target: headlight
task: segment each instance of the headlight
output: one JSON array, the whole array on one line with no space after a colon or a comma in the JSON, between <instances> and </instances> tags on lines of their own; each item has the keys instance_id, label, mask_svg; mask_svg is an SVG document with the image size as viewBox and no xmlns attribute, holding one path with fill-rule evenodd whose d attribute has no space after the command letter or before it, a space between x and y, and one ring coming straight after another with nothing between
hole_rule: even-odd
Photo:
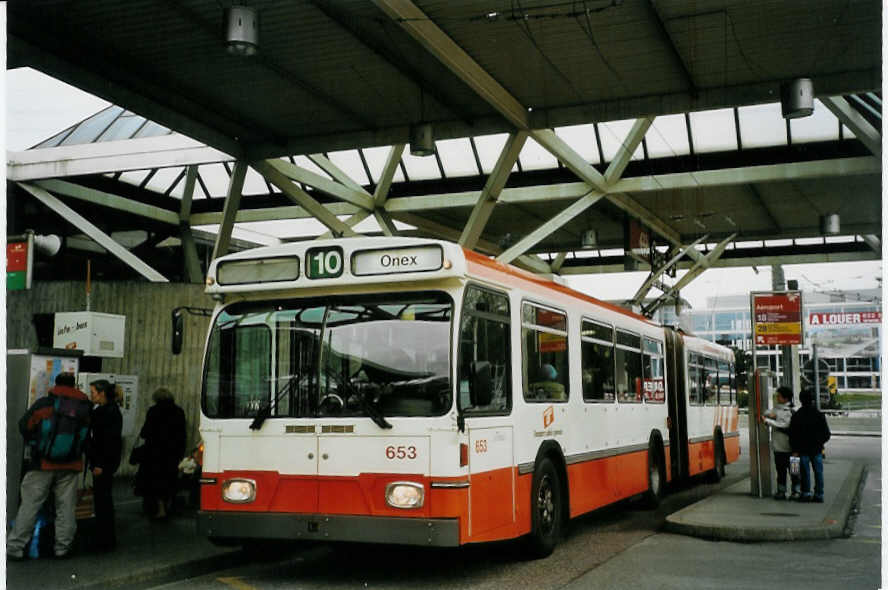
<instances>
[{"instance_id":1,"label":"headlight","mask_svg":"<svg viewBox=\"0 0 888 590\"><path fill-rule=\"evenodd\" d=\"M247 479L232 479L223 483L222 490L222 495L224 500L231 503L247 503L255 500L256 490L256 486L255 481Z\"/></svg>"},{"instance_id":2,"label":"headlight","mask_svg":"<svg viewBox=\"0 0 888 590\"><path fill-rule=\"evenodd\" d=\"M396 508L404 509L421 508L424 502L424 488L421 484L410 482L392 482L387 485L385 495L386 501L389 506Z\"/></svg>"}]
</instances>

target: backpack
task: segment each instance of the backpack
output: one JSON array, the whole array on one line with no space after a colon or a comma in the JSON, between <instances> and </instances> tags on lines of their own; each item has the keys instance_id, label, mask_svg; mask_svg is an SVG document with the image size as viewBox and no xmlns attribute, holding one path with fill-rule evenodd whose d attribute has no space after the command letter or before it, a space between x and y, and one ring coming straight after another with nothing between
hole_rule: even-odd
<instances>
[{"instance_id":1,"label":"backpack","mask_svg":"<svg viewBox=\"0 0 888 590\"><path fill-rule=\"evenodd\" d=\"M41 423L37 444L37 450L41 458L57 463L63 463L77 460L81 456L87 436L91 404L86 400L73 399L56 395L53 404L53 411L50 417Z\"/></svg>"}]
</instances>

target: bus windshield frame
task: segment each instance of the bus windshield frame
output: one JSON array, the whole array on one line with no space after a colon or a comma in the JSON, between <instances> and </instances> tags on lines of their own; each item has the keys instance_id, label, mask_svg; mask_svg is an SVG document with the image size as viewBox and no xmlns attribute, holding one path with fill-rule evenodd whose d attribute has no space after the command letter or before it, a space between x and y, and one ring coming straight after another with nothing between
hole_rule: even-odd
<instances>
[{"instance_id":1,"label":"bus windshield frame","mask_svg":"<svg viewBox=\"0 0 888 590\"><path fill-rule=\"evenodd\" d=\"M211 419L288 418L368 417L387 428L384 417L431 417L445 415L453 406L452 362L453 298L443 291L424 291L237 302L225 307L214 319L205 356L201 398L202 412Z\"/></svg>"}]
</instances>

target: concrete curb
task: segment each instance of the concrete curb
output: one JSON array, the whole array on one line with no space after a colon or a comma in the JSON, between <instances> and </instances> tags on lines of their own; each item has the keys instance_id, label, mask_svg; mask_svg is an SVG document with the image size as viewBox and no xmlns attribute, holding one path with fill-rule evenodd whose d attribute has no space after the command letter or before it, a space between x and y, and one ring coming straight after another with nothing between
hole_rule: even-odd
<instances>
[{"instance_id":1,"label":"concrete curb","mask_svg":"<svg viewBox=\"0 0 888 590\"><path fill-rule=\"evenodd\" d=\"M139 586L137 587L155 586L208 574L223 569L240 566L255 560L255 556L251 556L244 551L233 550L232 552L153 568L145 568L130 572L124 575L76 586L77 590L100 590L105 588L126 587Z\"/></svg>"},{"instance_id":2,"label":"concrete curb","mask_svg":"<svg viewBox=\"0 0 888 590\"><path fill-rule=\"evenodd\" d=\"M740 526L736 525L689 522L683 519L692 509L718 500L718 496L712 496L667 517L664 529L669 532L713 540L739 542L765 542L811 540L824 540L846 536L845 530L860 487L864 472L863 464L854 462L835 498L826 511L826 516L820 523L793 527Z\"/></svg>"},{"instance_id":3,"label":"concrete curb","mask_svg":"<svg viewBox=\"0 0 888 590\"><path fill-rule=\"evenodd\" d=\"M862 437L881 437L881 432L875 431L841 431L837 432L835 431L831 433L834 436Z\"/></svg>"}]
</instances>

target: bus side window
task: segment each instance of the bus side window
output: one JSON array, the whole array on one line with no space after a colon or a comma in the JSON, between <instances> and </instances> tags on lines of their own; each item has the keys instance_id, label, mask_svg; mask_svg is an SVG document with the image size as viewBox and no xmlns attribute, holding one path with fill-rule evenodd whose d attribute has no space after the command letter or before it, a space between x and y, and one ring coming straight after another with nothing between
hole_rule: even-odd
<instances>
[{"instance_id":1,"label":"bus side window","mask_svg":"<svg viewBox=\"0 0 888 590\"><path fill-rule=\"evenodd\" d=\"M459 336L458 407L465 413L494 414L508 414L511 410L510 379L510 356L509 301L507 295L469 285L465 292ZM478 404L472 391L472 367L489 362L491 381L490 402L484 405Z\"/></svg>"},{"instance_id":2,"label":"bus side window","mask_svg":"<svg viewBox=\"0 0 888 590\"><path fill-rule=\"evenodd\" d=\"M522 309L522 349L524 395L526 400L532 402L567 401L569 390L567 318L564 313L525 303Z\"/></svg>"},{"instance_id":3,"label":"bus side window","mask_svg":"<svg viewBox=\"0 0 888 590\"><path fill-rule=\"evenodd\" d=\"M592 321L583 320L581 334L582 338L581 349L582 384L584 401L599 402L613 402L615 398L614 391L614 346L613 337L614 331L612 327Z\"/></svg>"},{"instance_id":4,"label":"bus side window","mask_svg":"<svg viewBox=\"0 0 888 590\"><path fill-rule=\"evenodd\" d=\"M616 372L617 394L618 400L622 403L636 403L642 401L642 368L641 339L639 335L617 329L616 336Z\"/></svg>"},{"instance_id":5,"label":"bus side window","mask_svg":"<svg viewBox=\"0 0 888 590\"><path fill-rule=\"evenodd\" d=\"M702 369L699 365L701 359L694 353L690 353L688 360L688 367L689 405L701 405L702 401L702 397L700 391L700 384Z\"/></svg>"}]
</instances>

